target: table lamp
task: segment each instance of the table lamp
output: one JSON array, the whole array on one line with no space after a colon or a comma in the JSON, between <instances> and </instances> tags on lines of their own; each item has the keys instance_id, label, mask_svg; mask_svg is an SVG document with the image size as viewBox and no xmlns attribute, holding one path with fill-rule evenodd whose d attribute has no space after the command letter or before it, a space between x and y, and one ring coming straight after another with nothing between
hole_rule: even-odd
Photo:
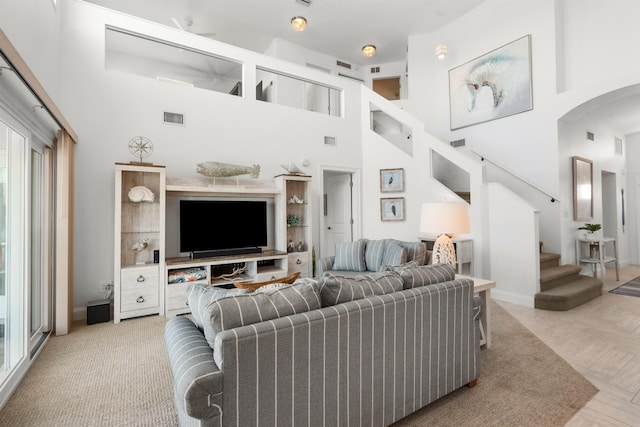
<instances>
[{"instance_id":1,"label":"table lamp","mask_svg":"<svg viewBox=\"0 0 640 427\"><path fill-rule=\"evenodd\" d=\"M455 267L457 263L454 245L450 237L453 234L464 234L469 233L470 229L467 204L463 203L449 202L442 203L423 203L422 206L420 226L420 232L438 235L433 247L432 260L432 264L441 263L447 263Z\"/></svg>"}]
</instances>

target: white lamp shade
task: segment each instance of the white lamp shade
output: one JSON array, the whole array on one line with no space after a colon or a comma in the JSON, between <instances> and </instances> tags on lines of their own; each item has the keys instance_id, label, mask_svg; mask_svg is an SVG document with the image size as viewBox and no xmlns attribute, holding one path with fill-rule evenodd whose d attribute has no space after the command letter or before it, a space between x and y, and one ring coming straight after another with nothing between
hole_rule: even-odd
<instances>
[{"instance_id":1,"label":"white lamp shade","mask_svg":"<svg viewBox=\"0 0 640 427\"><path fill-rule=\"evenodd\" d=\"M441 234L465 234L470 232L468 209L467 204L451 202L452 203L423 203L421 213L420 232L424 233Z\"/></svg>"}]
</instances>

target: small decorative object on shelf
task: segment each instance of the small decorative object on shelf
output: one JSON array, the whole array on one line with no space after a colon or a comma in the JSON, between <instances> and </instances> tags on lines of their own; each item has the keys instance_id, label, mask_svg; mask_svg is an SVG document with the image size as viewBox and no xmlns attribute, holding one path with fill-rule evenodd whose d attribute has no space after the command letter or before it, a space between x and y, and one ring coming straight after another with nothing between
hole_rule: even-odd
<instances>
[{"instance_id":1,"label":"small decorative object on shelf","mask_svg":"<svg viewBox=\"0 0 640 427\"><path fill-rule=\"evenodd\" d=\"M147 249L149 242L147 238L143 238L140 242L135 243L131 248L133 250L137 252L141 252L146 249Z\"/></svg>"},{"instance_id":2,"label":"small decorative object on shelf","mask_svg":"<svg viewBox=\"0 0 640 427\"><path fill-rule=\"evenodd\" d=\"M295 245L293 241L293 240L290 239L287 246L287 252L290 253L291 253L295 251Z\"/></svg>"},{"instance_id":3,"label":"small decorative object on shelf","mask_svg":"<svg viewBox=\"0 0 640 427\"><path fill-rule=\"evenodd\" d=\"M197 164L196 172L202 175L210 177L231 177L249 174L251 178L256 179L259 177L260 171L260 165L246 166L236 165L211 161L210 161Z\"/></svg>"},{"instance_id":4,"label":"small decorative object on shelf","mask_svg":"<svg viewBox=\"0 0 640 427\"><path fill-rule=\"evenodd\" d=\"M289 174L295 175L299 175L303 174L303 171L298 168L294 163L285 163L287 164L282 164L281 167L286 170Z\"/></svg>"},{"instance_id":5,"label":"small decorative object on shelf","mask_svg":"<svg viewBox=\"0 0 640 427\"><path fill-rule=\"evenodd\" d=\"M306 251L306 245L301 241L297 244L296 248L298 252L302 252Z\"/></svg>"},{"instance_id":6,"label":"small decorative object on shelf","mask_svg":"<svg viewBox=\"0 0 640 427\"><path fill-rule=\"evenodd\" d=\"M303 204L305 203L304 200L303 200L299 198L295 195L293 195L288 201L289 204Z\"/></svg>"},{"instance_id":7,"label":"small decorative object on shelf","mask_svg":"<svg viewBox=\"0 0 640 427\"><path fill-rule=\"evenodd\" d=\"M147 138L142 136L136 136L129 141L128 145L130 153L139 159L138 163L143 164L142 159L150 156L153 152L153 145L151 141Z\"/></svg>"},{"instance_id":8,"label":"small decorative object on shelf","mask_svg":"<svg viewBox=\"0 0 640 427\"><path fill-rule=\"evenodd\" d=\"M597 224L585 223L585 225L581 227L578 228L578 230L585 230L587 231L584 235L585 240L589 240L591 241L596 240L595 232L599 231L602 227L601 228L601 224Z\"/></svg>"},{"instance_id":9,"label":"small decorative object on shelf","mask_svg":"<svg viewBox=\"0 0 640 427\"><path fill-rule=\"evenodd\" d=\"M155 198L154 194L151 190L144 186L134 186L129 190L128 195L129 200L133 202L153 202Z\"/></svg>"},{"instance_id":10,"label":"small decorative object on shelf","mask_svg":"<svg viewBox=\"0 0 640 427\"><path fill-rule=\"evenodd\" d=\"M298 226L300 223L300 219L299 215L293 214L288 214L287 217L287 225L290 226Z\"/></svg>"}]
</instances>

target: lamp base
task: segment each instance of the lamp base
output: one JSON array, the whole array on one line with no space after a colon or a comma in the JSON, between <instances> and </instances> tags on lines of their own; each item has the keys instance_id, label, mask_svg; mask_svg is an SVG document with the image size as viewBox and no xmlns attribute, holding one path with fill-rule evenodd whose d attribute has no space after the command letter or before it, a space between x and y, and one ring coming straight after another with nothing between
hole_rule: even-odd
<instances>
[{"instance_id":1,"label":"lamp base","mask_svg":"<svg viewBox=\"0 0 640 427\"><path fill-rule=\"evenodd\" d=\"M443 263L451 265L455 268L457 264L456 257L455 248L451 239L448 235L444 234L439 235L434 243L432 257L432 264Z\"/></svg>"}]
</instances>

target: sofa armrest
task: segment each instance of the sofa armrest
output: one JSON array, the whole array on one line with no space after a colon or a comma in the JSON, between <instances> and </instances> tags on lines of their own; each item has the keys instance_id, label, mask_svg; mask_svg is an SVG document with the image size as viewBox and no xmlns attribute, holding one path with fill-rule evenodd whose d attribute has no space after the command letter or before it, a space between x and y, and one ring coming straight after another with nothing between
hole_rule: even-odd
<instances>
[{"instance_id":1,"label":"sofa armrest","mask_svg":"<svg viewBox=\"0 0 640 427\"><path fill-rule=\"evenodd\" d=\"M215 363L213 357L213 351L209 346L204 336L193 322L186 317L176 317L167 321L165 328L165 341L174 381L174 391L177 410L191 417L202 420L220 420L222 413L222 393L223 389L222 374Z\"/></svg>"},{"instance_id":2,"label":"sofa armrest","mask_svg":"<svg viewBox=\"0 0 640 427\"><path fill-rule=\"evenodd\" d=\"M329 256L331 257L324 257L319 259L316 265L317 273L317 277L321 278L322 277L324 276L324 272L332 269L335 257L333 256Z\"/></svg>"}]
</instances>

